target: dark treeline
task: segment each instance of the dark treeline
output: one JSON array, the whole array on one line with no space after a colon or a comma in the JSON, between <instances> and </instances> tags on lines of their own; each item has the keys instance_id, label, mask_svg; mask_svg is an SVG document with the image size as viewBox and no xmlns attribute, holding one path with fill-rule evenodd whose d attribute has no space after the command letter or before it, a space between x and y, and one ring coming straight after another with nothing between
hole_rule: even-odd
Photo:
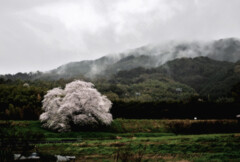
<instances>
[{"instance_id":1,"label":"dark treeline","mask_svg":"<svg viewBox=\"0 0 240 162\"><path fill-rule=\"evenodd\" d=\"M181 103L175 102L177 103L157 102L147 102L143 103L137 102L114 102L112 107L111 112L114 118L140 119L193 119L195 116L198 119L236 119L236 115L240 113L240 103L227 103L205 102L196 102L192 101L187 103Z\"/></svg>"}]
</instances>

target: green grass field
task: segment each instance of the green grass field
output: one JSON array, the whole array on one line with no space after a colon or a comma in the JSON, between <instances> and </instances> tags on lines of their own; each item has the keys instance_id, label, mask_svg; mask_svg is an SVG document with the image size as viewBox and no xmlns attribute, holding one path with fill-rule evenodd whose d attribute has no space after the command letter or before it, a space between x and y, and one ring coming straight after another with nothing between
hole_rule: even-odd
<instances>
[{"instance_id":1,"label":"green grass field","mask_svg":"<svg viewBox=\"0 0 240 162\"><path fill-rule=\"evenodd\" d=\"M193 161L240 161L240 134L212 134L210 135L186 135L170 136L148 137L123 137L119 139L105 140L84 140L80 142L75 143L59 144L42 144L38 145L40 151L46 153L55 154L76 155L78 159L97 160L95 159L109 160L109 161L113 160L119 150L124 154L129 153L130 159L132 154L136 154L140 151L144 151L143 159L148 160L157 161L155 160L164 161L176 161L180 160Z\"/></svg>"},{"instance_id":2,"label":"green grass field","mask_svg":"<svg viewBox=\"0 0 240 162\"><path fill-rule=\"evenodd\" d=\"M35 132L44 134L46 142L47 141L77 140L72 143L55 143L37 144L37 150L42 153L49 154L74 155L77 157L77 161L113 161L119 159L133 161L137 161L140 159L143 161L240 161L240 133L236 133L238 126L237 121L233 120L204 120L200 121L186 120L134 120L116 119L110 128L106 128L106 130L95 132L74 132L58 133L43 129L39 121L14 121L13 123L18 130ZM211 134L198 134L195 129L199 129L201 126L205 126L203 132L213 127L217 133ZM181 129L186 129L181 133ZM233 133L228 132L233 131Z\"/></svg>"}]
</instances>

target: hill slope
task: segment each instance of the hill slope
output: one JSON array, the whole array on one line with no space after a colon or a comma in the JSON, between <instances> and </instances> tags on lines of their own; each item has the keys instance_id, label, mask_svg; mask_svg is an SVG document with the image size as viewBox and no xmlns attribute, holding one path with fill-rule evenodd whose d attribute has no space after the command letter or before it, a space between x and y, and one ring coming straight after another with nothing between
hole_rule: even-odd
<instances>
[{"instance_id":1,"label":"hill slope","mask_svg":"<svg viewBox=\"0 0 240 162\"><path fill-rule=\"evenodd\" d=\"M200 95L213 97L224 96L230 93L231 88L240 81L240 62L235 63L223 61L218 61L205 57L198 57L194 58L182 58L173 60L168 62L163 65L156 68L148 69L141 68L137 68L127 71L121 71L117 73L114 77L113 81L121 83L131 83L140 82L145 80L152 79L163 80L165 76L165 78L170 78L176 81L187 85L195 89Z\"/></svg>"}]
</instances>

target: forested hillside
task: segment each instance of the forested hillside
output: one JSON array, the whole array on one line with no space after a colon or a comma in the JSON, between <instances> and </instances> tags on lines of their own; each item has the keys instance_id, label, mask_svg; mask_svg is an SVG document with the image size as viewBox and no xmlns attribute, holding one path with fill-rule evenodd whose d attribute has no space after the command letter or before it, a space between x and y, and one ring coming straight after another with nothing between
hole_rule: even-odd
<instances>
[{"instance_id":1,"label":"forested hillside","mask_svg":"<svg viewBox=\"0 0 240 162\"><path fill-rule=\"evenodd\" d=\"M195 114L204 118L221 118L223 114L228 114L228 118L234 117L239 112L237 108L240 100L239 93L240 85L239 62L234 63L230 62L213 60L206 57L197 57L195 58L181 58L170 61L161 66L154 68L148 68L140 67L129 70L119 72L106 78L87 79L82 76L78 78L93 82L98 90L109 98L113 103L113 107L112 112L115 117L140 118L190 118ZM76 77L69 79L49 80L13 79L15 78L7 79L3 77L0 80L0 117L10 119L37 119L41 113L41 102L47 91L55 87L64 87L66 83L73 81ZM21 75L16 75L24 77L27 75ZM222 112L217 114L215 111Z\"/></svg>"},{"instance_id":2,"label":"forested hillside","mask_svg":"<svg viewBox=\"0 0 240 162\"><path fill-rule=\"evenodd\" d=\"M196 90L197 93L201 96L214 98L215 99L219 97L224 97L229 95L234 85L240 82L240 66L239 62L235 63L223 61L218 61L210 59L206 57L198 57L194 58L182 58L170 61L163 65L156 68L146 69L141 67L137 68L127 71L121 71L117 73L112 81L128 84L126 83L132 83L141 82L150 79L163 80L167 80L165 79L170 78L173 80L189 86Z\"/></svg>"},{"instance_id":3,"label":"forested hillside","mask_svg":"<svg viewBox=\"0 0 240 162\"><path fill-rule=\"evenodd\" d=\"M135 111L137 116L144 112L145 118L147 114L150 119L154 113L156 118L167 117L171 118L182 113L183 116L190 113L192 115L198 112L209 117L214 117L214 111L225 111L226 107L223 105L230 104L229 117L233 117L237 110L236 108L240 100L240 60L240 41L236 39L225 39L206 43L193 42L191 43L175 43L164 46L147 46L116 55L107 56L94 60L75 62L70 63L48 72L24 73L18 73L14 75L9 74L0 76L0 118L19 119L37 119L41 111L41 102L47 91L55 87L63 87L68 83L76 79L93 82L96 88L113 102L113 114L118 117L133 117L129 110ZM201 105L212 107L210 115L204 112L208 109L203 109ZM152 107L152 113L148 114L147 109Z\"/></svg>"}]
</instances>

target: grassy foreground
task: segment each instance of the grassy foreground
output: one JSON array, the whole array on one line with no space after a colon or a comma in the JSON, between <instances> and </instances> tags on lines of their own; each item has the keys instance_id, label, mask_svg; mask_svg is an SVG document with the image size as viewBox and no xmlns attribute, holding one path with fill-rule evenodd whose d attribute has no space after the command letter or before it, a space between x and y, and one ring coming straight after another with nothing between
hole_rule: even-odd
<instances>
[{"instance_id":1,"label":"grassy foreground","mask_svg":"<svg viewBox=\"0 0 240 162\"><path fill-rule=\"evenodd\" d=\"M39 151L52 154L58 154L75 155L80 160L93 160L112 161L118 156L123 160L126 156L131 161L137 161L140 157L137 155L143 153L142 160L157 161L177 161L181 160L190 161L240 161L240 134L213 134L211 135L188 135L153 137L133 137L131 138L123 137L119 139L111 140L84 140L80 142L75 143L53 144L38 144Z\"/></svg>"},{"instance_id":2,"label":"grassy foreground","mask_svg":"<svg viewBox=\"0 0 240 162\"><path fill-rule=\"evenodd\" d=\"M186 120L134 120L116 119L110 128L100 132L75 132L57 133L42 129L39 121L15 121L13 122L17 129L24 131L30 131L44 134L46 141L62 141L73 140L73 143L52 143L38 144L36 145L39 152L48 154L75 155L78 161L114 161L119 160L140 161L240 161L240 133L228 133L231 132L237 132L238 126L237 121L233 120L204 120L200 121ZM214 134L196 134L201 133L216 133Z\"/></svg>"}]
</instances>

